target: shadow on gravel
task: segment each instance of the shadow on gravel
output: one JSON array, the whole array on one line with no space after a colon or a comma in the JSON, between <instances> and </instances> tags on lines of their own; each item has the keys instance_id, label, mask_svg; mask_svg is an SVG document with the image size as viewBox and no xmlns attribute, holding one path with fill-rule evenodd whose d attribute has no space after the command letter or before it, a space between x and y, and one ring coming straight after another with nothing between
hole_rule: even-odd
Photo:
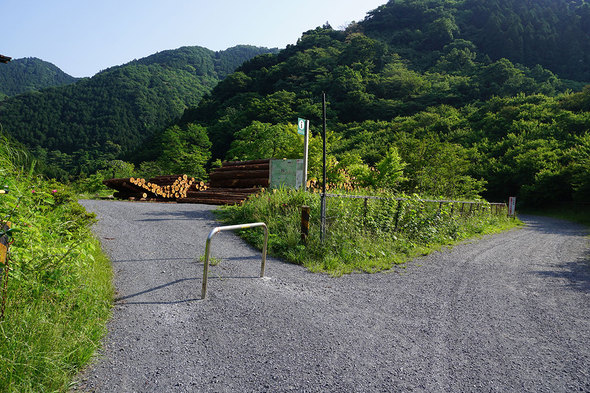
<instances>
[{"instance_id":1,"label":"shadow on gravel","mask_svg":"<svg viewBox=\"0 0 590 393\"><path fill-rule=\"evenodd\" d=\"M126 302L126 301L115 303L115 304L120 306L123 305L166 305L179 304L193 302L198 302L202 300L201 298L192 298L194 299L190 299L175 301L148 301L130 302Z\"/></svg>"},{"instance_id":2,"label":"shadow on gravel","mask_svg":"<svg viewBox=\"0 0 590 393\"><path fill-rule=\"evenodd\" d=\"M584 226L564 220L546 217L528 216L518 216L526 224L526 228L546 234L559 234L571 236L578 236L582 237L590 235L590 230Z\"/></svg>"},{"instance_id":3,"label":"shadow on gravel","mask_svg":"<svg viewBox=\"0 0 590 393\"><path fill-rule=\"evenodd\" d=\"M590 292L590 251L585 253L583 258L577 261L569 262L559 265L559 270L551 271L542 271L536 272L536 274L547 277L562 279L567 279L569 283L566 287L583 292Z\"/></svg>"},{"instance_id":4,"label":"shadow on gravel","mask_svg":"<svg viewBox=\"0 0 590 393\"><path fill-rule=\"evenodd\" d=\"M152 263L159 262L160 264L172 261L183 261L187 263L199 263L198 259L193 257L194 258L158 258L148 259L144 258L140 259L118 260L112 260L112 263L139 263L148 262Z\"/></svg>"},{"instance_id":5,"label":"shadow on gravel","mask_svg":"<svg viewBox=\"0 0 590 393\"><path fill-rule=\"evenodd\" d=\"M201 280L201 278L194 277L196 278L188 278L176 280L171 282L141 291L130 295L118 297L114 299L114 302L117 303L123 302L125 304L132 304L129 302L127 302L124 300L132 298L163 289L170 286L183 282L188 281L192 281ZM167 304L171 302L147 302L150 304ZM175 301L171 303L184 302L188 300L184 300L182 301Z\"/></svg>"},{"instance_id":6,"label":"shadow on gravel","mask_svg":"<svg viewBox=\"0 0 590 393\"><path fill-rule=\"evenodd\" d=\"M240 261L244 260L245 261L249 261L251 260L260 262L261 260L261 255L254 255L250 256L244 256L230 257L226 257L222 258L222 262L223 264L223 260L232 261ZM253 249L256 251L259 252L261 251Z\"/></svg>"},{"instance_id":7,"label":"shadow on gravel","mask_svg":"<svg viewBox=\"0 0 590 393\"><path fill-rule=\"evenodd\" d=\"M128 299L132 299L146 294L161 290L168 287L187 281L197 281L195 292L196 291L200 292L202 277L195 277L189 278L180 279L129 295L117 297L113 300L115 305L144 305L153 304L153 305L178 304L202 300L199 298L195 298L179 300L162 300L140 301L128 301ZM220 281L232 279L233 280L248 280L261 278L258 276L232 276L214 273L208 277L208 281Z\"/></svg>"},{"instance_id":8,"label":"shadow on gravel","mask_svg":"<svg viewBox=\"0 0 590 393\"><path fill-rule=\"evenodd\" d=\"M159 212L151 212L146 215L158 217L160 218L150 218L138 219L134 221L141 222L151 222L164 221L187 220L193 220L212 221L215 219L212 213L208 210L204 211L192 210L186 210L182 211L178 211L172 212L167 211Z\"/></svg>"}]
</instances>

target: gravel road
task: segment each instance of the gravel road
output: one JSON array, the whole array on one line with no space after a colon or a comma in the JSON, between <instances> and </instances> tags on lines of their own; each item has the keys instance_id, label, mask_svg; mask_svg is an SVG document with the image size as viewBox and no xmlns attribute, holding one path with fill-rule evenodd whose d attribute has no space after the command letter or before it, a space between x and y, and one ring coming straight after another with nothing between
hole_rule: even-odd
<instances>
[{"instance_id":1,"label":"gravel road","mask_svg":"<svg viewBox=\"0 0 590 393\"><path fill-rule=\"evenodd\" d=\"M304 268L269 258L266 268L267 279L259 279L260 253L229 232L216 235L212 243L212 254L223 261L210 269L208 299L200 301L203 262L199 262L209 231L216 226L211 206L100 201L80 201L101 220L94 228L113 264L117 296L104 347L95 362L80 378L79 392L582 392L590 392L590 243L586 229L564 221L535 217L524 217L527 227L467 242L408 263L406 268L380 274L355 274L339 278L307 272Z\"/></svg>"}]
</instances>

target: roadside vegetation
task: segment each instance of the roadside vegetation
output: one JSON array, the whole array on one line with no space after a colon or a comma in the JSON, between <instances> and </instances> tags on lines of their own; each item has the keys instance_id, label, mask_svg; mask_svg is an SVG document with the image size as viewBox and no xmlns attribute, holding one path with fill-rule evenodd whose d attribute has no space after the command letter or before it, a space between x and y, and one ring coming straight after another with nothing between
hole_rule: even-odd
<instances>
[{"instance_id":1,"label":"roadside vegetation","mask_svg":"<svg viewBox=\"0 0 590 393\"><path fill-rule=\"evenodd\" d=\"M0 321L0 392L43 392L68 391L72 379L91 358L105 331L105 323L108 318L113 294L110 263L100 250L99 243L92 237L89 226L95 220L77 202L72 192L64 185L38 177L24 152L12 145L5 139L0 139L0 188L10 190L5 194L0 194L0 227L10 221L10 230L0 230L0 235L7 236L10 242L8 265L0 264L2 280L1 293L3 315Z\"/></svg>"},{"instance_id":2,"label":"roadside vegetation","mask_svg":"<svg viewBox=\"0 0 590 393\"><path fill-rule=\"evenodd\" d=\"M384 194L390 198L405 197L403 201L393 199L369 200L365 208L364 199L328 198L325 241L321 241L320 220L320 194L301 191L273 190L251 198L242 205L227 207L218 212L220 217L226 224L233 224L262 221L268 225L270 234L268 248L270 254L294 263L303 265L311 271L328 273L335 276L355 272L375 272L388 270L415 257L474 236L497 232L517 226L519 222L507 217L505 208L497 213L486 201L481 201L481 205L465 205L462 212L460 203L450 204L428 203L416 195L411 196ZM306 242L301 241L301 209L303 205L311 207L310 233ZM260 231L244 230L241 235L257 247L262 248L263 236Z\"/></svg>"}]
</instances>

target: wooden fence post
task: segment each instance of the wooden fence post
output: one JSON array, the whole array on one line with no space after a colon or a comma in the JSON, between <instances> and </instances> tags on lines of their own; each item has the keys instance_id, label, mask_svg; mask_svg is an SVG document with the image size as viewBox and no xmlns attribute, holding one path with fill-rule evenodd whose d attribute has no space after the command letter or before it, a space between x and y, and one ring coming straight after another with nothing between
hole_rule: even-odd
<instances>
[{"instance_id":1,"label":"wooden fence post","mask_svg":"<svg viewBox=\"0 0 590 393\"><path fill-rule=\"evenodd\" d=\"M301 223L301 241L306 244L309 234L310 206L302 206Z\"/></svg>"},{"instance_id":2,"label":"wooden fence post","mask_svg":"<svg viewBox=\"0 0 590 393\"><path fill-rule=\"evenodd\" d=\"M7 282L9 275L9 270L8 251L10 240L6 232L9 230L10 226L8 222L2 222L0 225L0 231L2 234L0 237L0 305L0 321L4 320L4 315L7 297Z\"/></svg>"}]
</instances>

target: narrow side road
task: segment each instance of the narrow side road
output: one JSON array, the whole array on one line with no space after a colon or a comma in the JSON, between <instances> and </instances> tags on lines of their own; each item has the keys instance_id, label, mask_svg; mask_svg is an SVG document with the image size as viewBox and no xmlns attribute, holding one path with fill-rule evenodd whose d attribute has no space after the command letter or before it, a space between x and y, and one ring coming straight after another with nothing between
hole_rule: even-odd
<instances>
[{"instance_id":1,"label":"narrow side road","mask_svg":"<svg viewBox=\"0 0 590 393\"><path fill-rule=\"evenodd\" d=\"M210 269L208 300L199 300L205 241L210 230L217 225L210 206L198 205L134 203L105 201L80 201L100 219L94 230L113 262L117 298L104 347L93 365L81 377L76 391L97 392L590 392L590 245L587 229L564 221L535 217L524 217L527 227L468 242L408 263L406 268L380 274L355 274L339 278L309 273L304 268L269 258L266 267L267 278L259 279L260 254L231 233L220 233L213 239L212 254L222 262Z\"/></svg>"}]
</instances>

